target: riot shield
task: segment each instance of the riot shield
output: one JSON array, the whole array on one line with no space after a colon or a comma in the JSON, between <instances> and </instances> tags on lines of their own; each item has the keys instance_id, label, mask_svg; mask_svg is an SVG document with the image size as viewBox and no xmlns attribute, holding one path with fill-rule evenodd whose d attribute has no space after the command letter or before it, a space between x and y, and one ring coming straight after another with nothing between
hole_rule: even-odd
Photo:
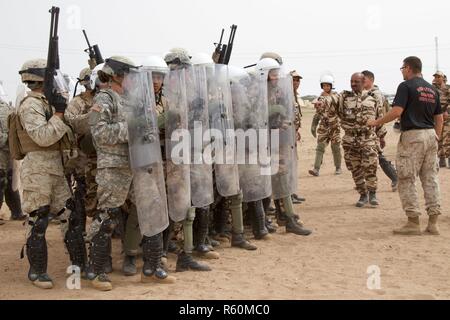
<instances>
[{"instance_id":1,"label":"riot shield","mask_svg":"<svg viewBox=\"0 0 450 320\"><path fill-rule=\"evenodd\" d=\"M232 81L231 88L234 118L234 125L236 130L237 146L237 154L240 183L243 196L243 202L251 202L261 200L270 196L272 191L271 187L270 162L268 119L267 84L264 74L258 73L254 75Z\"/></svg>"},{"instance_id":2,"label":"riot shield","mask_svg":"<svg viewBox=\"0 0 450 320\"><path fill-rule=\"evenodd\" d=\"M268 82L269 123L271 130L278 130L279 138L275 141L271 141L271 144L278 143L278 148L271 148L272 150L278 149L277 154L272 154L272 166L273 170L272 181L272 195L275 200L290 196L296 192L296 156L294 116L294 95L292 78L289 74L284 73L280 70L277 78Z\"/></svg>"},{"instance_id":3,"label":"riot shield","mask_svg":"<svg viewBox=\"0 0 450 320\"><path fill-rule=\"evenodd\" d=\"M209 101L210 123L211 128L215 130L216 134L212 137L214 152L214 168L216 188L219 194L224 197L229 197L240 193L239 176L236 158L236 146L232 105L230 81L228 73L228 66L224 65L216 64L214 72L210 76L208 82Z\"/></svg>"},{"instance_id":4,"label":"riot shield","mask_svg":"<svg viewBox=\"0 0 450 320\"><path fill-rule=\"evenodd\" d=\"M168 227L169 223L164 175L155 107L156 107L153 90L153 86L151 72L141 71L132 71L126 77L124 81L124 87L126 88L125 101L126 116L128 127L128 139L130 160L130 164L133 174L133 188L137 210L139 224L142 235L150 237L160 233Z\"/></svg>"},{"instance_id":5,"label":"riot shield","mask_svg":"<svg viewBox=\"0 0 450 320\"><path fill-rule=\"evenodd\" d=\"M189 131L191 139L191 162L190 170L191 196L192 206L200 208L208 206L214 202L214 195L212 171L212 166L204 156L205 148L210 144L209 131L208 93L207 88L207 79L206 66L191 66L186 70L187 80L187 85L186 90L188 106Z\"/></svg>"},{"instance_id":6,"label":"riot shield","mask_svg":"<svg viewBox=\"0 0 450 320\"><path fill-rule=\"evenodd\" d=\"M166 134L166 182L167 190L169 215L172 220L178 222L185 220L191 204L190 171L189 159L183 152L187 149L189 157L190 144L188 139L186 147L186 136L183 140L183 132L188 134L188 109L186 91L186 69L172 70L166 76L163 88L163 93L167 101L167 109L165 110L166 124L165 128ZM180 155L180 145L183 151ZM184 156L184 159L179 158Z\"/></svg>"}]
</instances>

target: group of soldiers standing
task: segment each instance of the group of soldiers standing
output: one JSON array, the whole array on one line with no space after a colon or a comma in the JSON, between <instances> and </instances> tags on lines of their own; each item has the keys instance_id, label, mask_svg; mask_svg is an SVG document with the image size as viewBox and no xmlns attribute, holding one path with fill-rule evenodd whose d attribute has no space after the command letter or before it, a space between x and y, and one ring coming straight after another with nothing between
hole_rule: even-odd
<instances>
[{"instance_id":1,"label":"group of soldiers standing","mask_svg":"<svg viewBox=\"0 0 450 320\"><path fill-rule=\"evenodd\" d=\"M191 55L184 49L174 48L165 57L151 56L140 67L126 57L114 56L99 65L81 70L78 81L85 91L69 100L63 89L49 102L44 91L44 76L48 60L38 59L27 61L19 72L29 91L16 110L9 110L7 129L8 146L14 159L23 159L20 175L23 192L23 209L28 215L25 251L30 266L28 278L37 287L45 289L53 288L53 282L47 272L48 257L46 231L51 220L59 221L65 245L71 262L96 289L103 291L112 290L112 284L107 274L112 272L112 239L116 234L121 240L124 256L122 272L128 276L137 274L136 259L141 251L144 263L141 275L142 282L175 283L175 279L167 271L167 256L169 251L177 255L176 271L210 271L211 267L193 258L217 259L220 255L213 249L228 240L233 247L254 251L258 248L246 239L244 225L249 224L255 239L266 240L281 226L285 226L286 232L304 236L311 234L294 210L293 203L303 199L296 195L297 173L297 141L301 115L293 81L299 75L285 71L280 56L270 53L263 55L253 71L217 63L205 54ZM247 143L242 150L245 161L237 161L238 154L235 131L257 132L256 149ZM266 215L274 200L277 226ZM176 139L187 132L190 139ZM200 138L195 135L198 128L202 129ZM87 216L92 218L91 224L86 224ZM260 160L268 154L269 162ZM276 139L270 134L277 131Z\"/></svg>"},{"instance_id":2,"label":"group of soldiers standing","mask_svg":"<svg viewBox=\"0 0 450 320\"><path fill-rule=\"evenodd\" d=\"M150 56L139 66L124 56L113 56L98 66L90 60L91 67L81 70L78 80L85 90L70 100L63 92L49 103L44 91L44 76L48 60L40 59L26 61L19 73L30 91L15 110L2 102L1 115L2 135L0 141L5 150L9 146L14 159L23 159L20 173L23 192L23 210L28 216L25 250L30 265L28 278L37 287L47 289L53 288L53 282L47 272L48 257L46 231L51 220L58 220L70 261L97 290L106 291L113 289L108 274L112 272L112 237L120 237L124 256L122 270L125 276L137 275L136 258L141 251L144 263L141 275L142 282L174 283L176 279L168 273L167 258L169 252L177 254L176 271L210 271L209 266L194 259L219 259L215 248L226 240L234 247L250 251L258 248L245 237L245 224L249 223L255 240L267 240L281 225L289 233L304 236L311 234L295 212L293 204L303 201L297 194L297 143L300 139L301 110L297 92L301 77L297 72L285 70L282 59L277 53L264 53L252 71L221 64L204 54L190 55L185 49L173 48L165 57ZM359 197L356 207L379 206L376 194L378 163L392 182L392 189L396 191L398 180L396 170L383 154L387 131L384 126L370 127L368 121L382 118L389 110L389 103L374 84L375 75L367 70L351 76L351 91L333 92L334 79L331 74L323 74L320 81L322 94L314 103L316 110L311 131L317 139L316 160L310 174L318 177L326 147L330 142L337 175L341 174L341 144L346 166L352 174ZM0 183L3 191L8 184L6 196L14 219L23 219L19 193L13 186L10 156L1 154ZM229 133L257 131L254 149L248 144L244 146L243 162L238 161L236 136ZM435 83L444 105L450 92L443 81L443 74L437 72ZM447 119L440 156L445 159L450 157L449 123ZM276 212L276 226L267 215L272 209ZM260 161L268 153L270 162ZM87 225L87 216L93 219Z\"/></svg>"}]
</instances>

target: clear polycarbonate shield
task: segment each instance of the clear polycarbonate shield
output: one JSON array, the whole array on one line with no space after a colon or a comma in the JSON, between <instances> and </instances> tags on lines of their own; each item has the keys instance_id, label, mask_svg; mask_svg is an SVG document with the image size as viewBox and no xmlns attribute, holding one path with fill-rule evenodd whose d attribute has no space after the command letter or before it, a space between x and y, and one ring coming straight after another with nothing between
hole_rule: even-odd
<instances>
[{"instance_id":1,"label":"clear polycarbonate shield","mask_svg":"<svg viewBox=\"0 0 450 320\"><path fill-rule=\"evenodd\" d=\"M128 130L128 139L130 160L130 164L133 174L133 188L137 210L140 229L143 235L149 237L156 235L165 230L169 224L164 174L156 115L156 109L151 72L140 71L131 71L124 80L125 98L125 107Z\"/></svg>"},{"instance_id":2,"label":"clear polycarbonate shield","mask_svg":"<svg viewBox=\"0 0 450 320\"><path fill-rule=\"evenodd\" d=\"M236 144L235 135L231 92L230 79L228 72L228 66L217 64L213 73L210 73L208 81L210 125L214 132L212 135L214 150L214 163L215 181L217 190L221 196L226 197L236 195L240 193L239 176L236 155Z\"/></svg>"},{"instance_id":3,"label":"clear polycarbonate shield","mask_svg":"<svg viewBox=\"0 0 450 320\"><path fill-rule=\"evenodd\" d=\"M267 84L264 74L258 73L252 76L232 81L231 88L237 143L237 155L241 190L243 195L243 202L251 202L261 200L271 195L270 155L268 119Z\"/></svg>"},{"instance_id":4,"label":"clear polycarbonate shield","mask_svg":"<svg viewBox=\"0 0 450 320\"><path fill-rule=\"evenodd\" d=\"M214 202L214 194L211 158L211 153L205 155L211 142L209 131L208 93L207 88L207 66L191 66L186 70L187 80L187 88L186 88L188 107L189 129L191 144L191 153L190 158L191 164L190 168L191 196L192 206L201 208L208 206Z\"/></svg>"},{"instance_id":5,"label":"clear polycarbonate shield","mask_svg":"<svg viewBox=\"0 0 450 320\"><path fill-rule=\"evenodd\" d=\"M189 154L190 146L188 119L188 106L186 92L186 69L171 70L166 76L164 83L163 90L164 95L167 100L167 107L165 111L166 124L165 128L166 134L166 179L169 215L173 221L178 222L185 220L191 203L190 164Z\"/></svg>"},{"instance_id":6,"label":"clear polycarbonate shield","mask_svg":"<svg viewBox=\"0 0 450 320\"><path fill-rule=\"evenodd\" d=\"M272 167L273 171L272 180L272 195L274 199L280 199L290 196L296 192L296 156L294 116L294 94L292 77L288 73L284 73L280 70L273 70L269 73L268 88L269 118L269 125L271 129L278 131L278 137L277 141L271 141L272 145L277 142L279 147L271 150L278 149L276 153L272 153Z\"/></svg>"}]
</instances>

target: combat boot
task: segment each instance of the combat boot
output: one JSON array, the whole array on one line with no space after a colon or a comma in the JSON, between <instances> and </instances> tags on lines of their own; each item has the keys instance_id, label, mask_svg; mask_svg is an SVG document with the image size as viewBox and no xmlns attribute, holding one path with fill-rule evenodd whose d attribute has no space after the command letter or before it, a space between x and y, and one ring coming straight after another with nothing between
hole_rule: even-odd
<instances>
[{"instance_id":1,"label":"combat boot","mask_svg":"<svg viewBox=\"0 0 450 320\"><path fill-rule=\"evenodd\" d=\"M105 273L101 273L101 274L95 276L95 278L91 280L91 284L93 287L94 288L100 291L111 291L113 287L111 282L107 275Z\"/></svg>"},{"instance_id":2,"label":"combat boot","mask_svg":"<svg viewBox=\"0 0 450 320\"><path fill-rule=\"evenodd\" d=\"M227 232L227 226L229 215L228 205L228 201L226 198L222 198L216 207L214 213L214 222L215 240L219 241L222 243L226 243L230 241L230 236Z\"/></svg>"},{"instance_id":3,"label":"combat boot","mask_svg":"<svg viewBox=\"0 0 450 320\"><path fill-rule=\"evenodd\" d=\"M266 227L270 234L271 233L276 233L277 229L277 226L273 224L273 222L271 218L266 217L266 224L265 222Z\"/></svg>"},{"instance_id":4,"label":"combat boot","mask_svg":"<svg viewBox=\"0 0 450 320\"><path fill-rule=\"evenodd\" d=\"M206 239L208 234L209 216L209 208L196 208L196 216L194 222L194 242L195 248L194 250L197 255L203 258L210 259L219 259L220 257L219 253L213 251L206 243Z\"/></svg>"},{"instance_id":5,"label":"combat boot","mask_svg":"<svg viewBox=\"0 0 450 320\"><path fill-rule=\"evenodd\" d=\"M0 218L0 225L4 225L6 223L4 219Z\"/></svg>"},{"instance_id":6,"label":"combat boot","mask_svg":"<svg viewBox=\"0 0 450 320\"><path fill-rule=\"evenodd\" d=\"M235 247L247 250L252 251L257 249L257 247L246 240L244 234L232 233L232 237L231 242L232 247Z\"/></svg>"},{"instance_id":7,"label":"combat boot","mask_svg":"<svg viewBox=\"0 0 450 320\"><path fill-rule=\"evenodd\" d=\"M376 207L380 204L379 203L376 197L376 192L372 191L370 191L369 194L369 202L372 207Z\"/></svg>"},{"instance_id":8,"label":"combat boot","mask_svg":"<svg viewBox=\"0 0 450 320\"><path fill-rule=\"evenodd\" d=\"M427 227L424 232L425 233L433 235L440 235L439 229L438 229L437 225L438 215L430 215L429 218Z\"/></svg>"},{"instance_id":9,"label":"combat boot","mask_svg":"<svg viewBox=\"0 0 450 320\"><path fill-rule=\"evenodd\" d=\"M446 168L446 166L447 166L445 157L440 157L439 162L439 167L442 168Z\"/></svg>"},{"instance_id":10,"label":"combat boot","mask_svg":"<svg viewBox=\"0 0 450 320\"><path fill-rule=\"evenodd\" d=\"M211 269L209 266L202 264L199 263L192 258L192 256L182 251L182 252L178 254L178 257L176 267L176 272L182 272L191 270L192 271L211 271Z\"/></svg>"},{"instance_id":11,"label":"combat boot","mask_svg":"<svg viewBox=\"0 0 450 320\"><path fill-rule=\"evenodd\" d=\"M450 156L448 159L448 169L450 169Z\"/></svg>"},{"instance_id":12,"label":"combat boot","mask_svg":"<svg viewBox=\"0 0 450 320\"><path fill-rule=\"evenodd\" d=\"M363 208L369 201L367 194L363 194L365 195L361 195L360 198L356 204L356 207L361 208Z\"/></svg>"},{"instance_id":13,"label":"combat boot","mask_svg":"<svg viewBox=\"0 0 450 320\"><path fill-rule=\"evenodd\" d=\"M161 232L160 234L150 237L144 236L142 241L143 255L144 264L141 276L141 282L145 283L154 282L162 283L167 284L172 284L176 282L176 278L169 275L164 269L162 265L163 245L163 237Z\"/></svg>"},{"instance_id":14,"label":"combat boot","mask_svg":"<svg viewBox=\"0 0 450 320\"><path fill-rule=\"evenodd\" d=\"M293 216L291 217L287 217L286 229L286 233L293 233L297 235L305 236L309 236L312 232L311 230L304 228L303 223L300 222L302 221L297 221Z\"/></svg>"},{"instance_id":15,"label":"combat boot","mask_svg":"<svg viewBox=\"0 0 450 320\"><path fill-rule=\"evenodd\" d=\"M249 208L249 212L252 217L252 229L255 239L260 240L266 240L270 239L270 235L266 227L265 213L263 206L262 201L257 201L255 202L248 203Z\"/></svg>"},{"instance_id":16,"label":"combat boot","mask_svg":"<svg viewBox=\"0 0 450 320\"><path fill-rule=\"evenodd\" d=\"M406 225L399 229L396 229L392 232L396 235L421 235L420 224L419 217L408 217L408 221Z\"/></svg>"},{"instance_id":17,"label":"combat boot","mask_svg":"<svg viewBox=\"0 0 450 320\"><path fill-rule=\"evenodd\" d=\"M135 256L125 255L123 262L122 270L124 275L127 276L132 276L137 274L136 259L136 257Z\"/></svg>"},{"instance_id":18,"label":"combat boot","mask_svg":"<svg viewBox=\"0 0 450 320\"><path fill-rule=\"evenodd\" d=\"M341 175L342 173L342 169L340 168L336 168L335 173L335 175Z\"/></svg>"},{"instance_id":19,"label":"combat boot","mask_svg":"<svg viewBox=\"0 0 450 320\"><path fill-rule=\"evenodd\" d=\"M319 177L320 174L318 169L311 169L313 170L309 170L309 174L315 177Z\"/></svg>"}]
</instances>

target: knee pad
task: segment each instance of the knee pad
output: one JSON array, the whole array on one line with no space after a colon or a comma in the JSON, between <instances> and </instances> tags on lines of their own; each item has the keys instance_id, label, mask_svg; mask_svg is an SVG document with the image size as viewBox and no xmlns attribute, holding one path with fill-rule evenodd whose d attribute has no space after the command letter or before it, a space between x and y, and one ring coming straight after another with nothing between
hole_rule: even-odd
<instances>
[{"instance_id":1,"label":"knee pad","mask_svg":"<svg viewBox=\"0 0 450 320\"><path fill-rule=\"evenodd\" d=\"M44 206L46 207L42 207L37 210L30 213L30 217L34 218L35 217L37 218L35 222L30 222L28 223L32 226L31 235L33 237L44 238L49 222L49 215L50 207L48 206Z\"/></svg>"}]
</instances>

